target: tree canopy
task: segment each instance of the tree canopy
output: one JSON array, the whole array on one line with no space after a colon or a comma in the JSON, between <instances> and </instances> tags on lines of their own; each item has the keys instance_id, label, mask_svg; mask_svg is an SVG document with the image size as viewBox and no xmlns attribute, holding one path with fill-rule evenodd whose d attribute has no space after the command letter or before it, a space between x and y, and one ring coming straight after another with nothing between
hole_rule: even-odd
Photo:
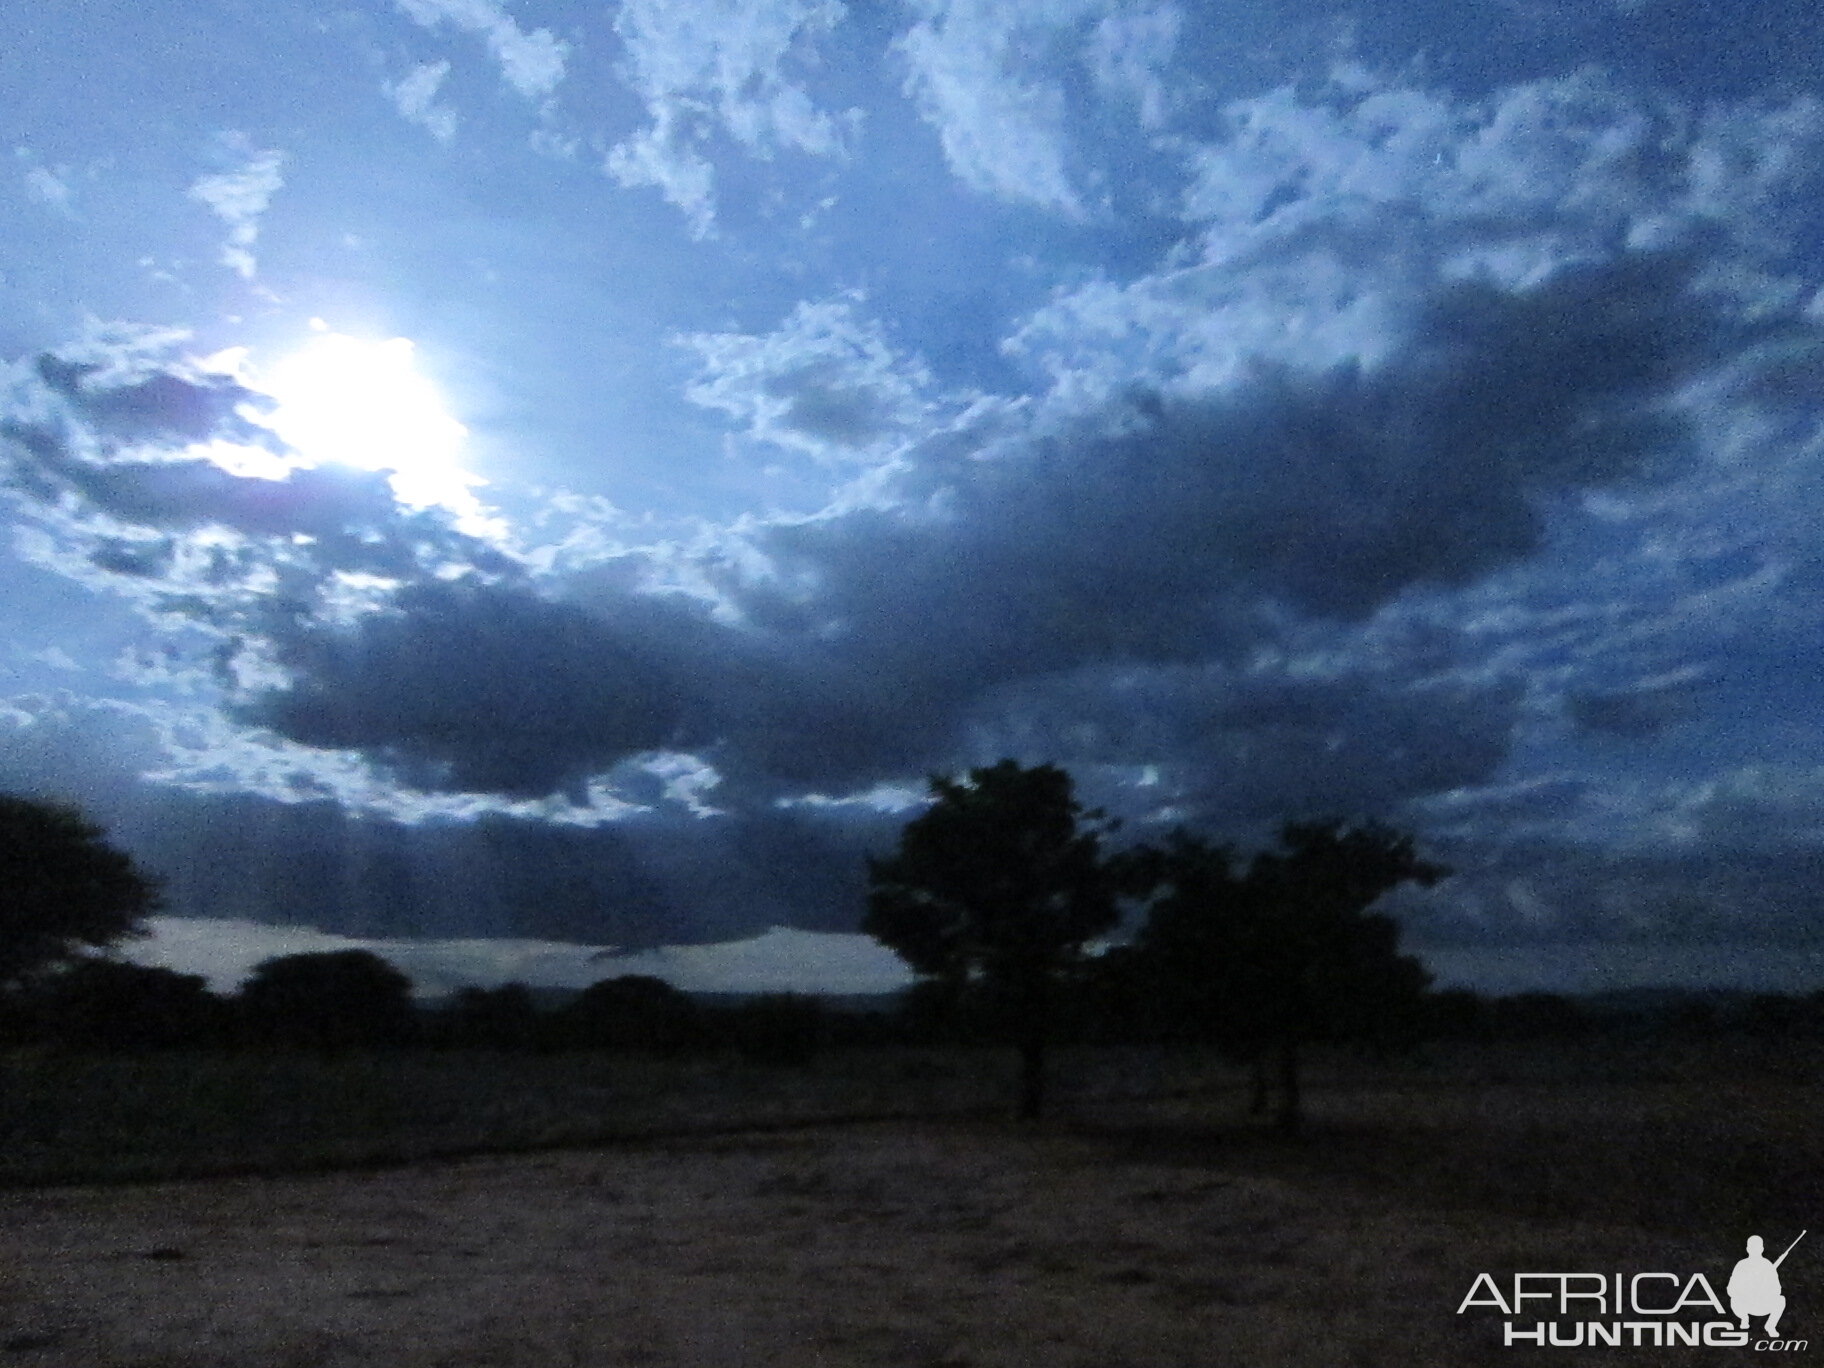
<instances>
[{"instance_id":1,"label":"tree canopy","mask_svg":"<svg viewBox=\"0 0 1824 1368\"><path fill-rule=\"evenodd\" d=\"M411 998L411 980L386 960L368 950L300 953L270 958L259 963L240 991L240 1003L256 1033L272 1043L336 1051L349 1047L400 1044L410 1040L416 1020Z\"/></svg>"},{"instance_id":2,"label":"tree canopy","mask_svg":"<svg viewBox=\"0 0 1824 1368\"><path fill-rule=\"evenodd\" d=\"M1042 1105L1043 1058L1057 982L1082 964L1086 943L1116 926L1123 886L1118 867L1102 856L1102 838L1110 825L1076 801L1070 774L1050 764L1027 768L1010 759L954 779L937 776L930 781L933 804L904 828L895 855L869 861L871 891L863 929L897 953L917 975L957 990L982 990L1004 1007L1023 1056L1021 1113L1036 1116Z\"/></svg>"},{"instance_id":3,"label":"tree canopy","mask_svg":"<svg viewBox=\"0 0 1824 1368\"><path fill-rule=\"evenodd\" d=\"M45 969L72 962L86 949L102 949L126 938L145 934L143 919L161 906L156 882L138 870L129 855L106 842L103 831L73 808L0 794L0 988L10 987Z\"/></svg>"},{"instance_id":4,"label":"tree canopy","mask_svg":"<svg viewBox=\"0 0 1824 1368\"><path fill-rule=\"evenodd\" d=\"M562 1012L568 1036L574 1043L597 1048L650 1050L665 1053L684 1050L702 1038L705 1028L698 1005L685 993L656 976L631 974L602 979L584 989Z\"/></svg>"},{"instance_id":5,"label":"tree canopy","mask_svg":"<svg viewBox=\"0 0 1824 1368\"><path fill-rule=\"evenodd\" d=\"M1281 1094L1280 1121L1287 1130L1299 1123L1299 1046L1312 1041L1372 1038L1415 1008L1429 978L1416 959L1398 952L1399 928L1393 917L1368 911L1379 898L1404 883L1433 884L1448 871L1417 856L1412 838L1376 823L1329 822L1290 823L1281 829L1278 848L1260 852L1243 867L1231 852L1180 832L1165 848L1142 858L1157 887L1130 971L1157 1012L1180 1030L1218 1042L1262 1065L1267 1052L1277 1053Z\"/></svg>"}]
</instances>

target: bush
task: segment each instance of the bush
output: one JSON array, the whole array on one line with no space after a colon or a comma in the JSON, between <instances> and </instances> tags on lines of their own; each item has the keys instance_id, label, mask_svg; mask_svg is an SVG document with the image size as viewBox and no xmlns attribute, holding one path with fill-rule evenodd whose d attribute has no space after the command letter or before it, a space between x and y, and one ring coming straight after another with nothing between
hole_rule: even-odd
<instances>
[{"instance_id":1,"label":"bush","mask_svg":"<svg viewBox=\"0 0 1824 1368\"><path fill-rule=\"evenodd\" d=\"M252 1039L260 1043L333 1051L366 1046L393 1046L411 1043L418 1031L410 978L383 959L365 949L281 956L261 962L241 990L239 999L244 1022Z\"/></svg>"}]
</instances>

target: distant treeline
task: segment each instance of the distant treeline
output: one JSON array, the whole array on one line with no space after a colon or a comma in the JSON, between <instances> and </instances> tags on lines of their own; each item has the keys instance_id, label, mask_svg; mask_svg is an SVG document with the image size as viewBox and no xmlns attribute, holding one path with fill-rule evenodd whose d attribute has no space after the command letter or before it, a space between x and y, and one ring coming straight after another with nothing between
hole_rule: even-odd
<instances>
[{"instance_id":1,"label":"distant treeline","mask_svg":"<svg viewBox=\"0 0 1824 1368\"><path fill-rule=\"evenodd\" d=\"M729 1052L759 1063L800 1064L831 1048L990 1045L1006 1040L1006 1028L989 999L949 1000L936 984L923 984L867 1007L845 1000L779 992L742 998L691 996L653 976L611 976L571 996L512 983L498 988L469 987L431 1004L414 1001L410 978L370 951L289 955L266 961L233 995L212 992L202 977L105 958L89 958L0 999L0 1044L105 1052L213 1049L343 1051L357 1049L479 1049L501 1051L617 1050L666 1056ZM1526 1041L1610 1034L1824 1036L1824 991L1804 996L1674 992L1589 998L1543 993L1491 996L1450 988L1422 993L1403 1011L1348 1039L1365 1048L1394 1052L1430 1041ZM1058 1041L1104 1045L1171 1045L1199 1038L1194 1022L1175 1019L1159 1000L1138 997L1117 955L1079 978L1057 1005Z\"/></svg>"}]
</instances>

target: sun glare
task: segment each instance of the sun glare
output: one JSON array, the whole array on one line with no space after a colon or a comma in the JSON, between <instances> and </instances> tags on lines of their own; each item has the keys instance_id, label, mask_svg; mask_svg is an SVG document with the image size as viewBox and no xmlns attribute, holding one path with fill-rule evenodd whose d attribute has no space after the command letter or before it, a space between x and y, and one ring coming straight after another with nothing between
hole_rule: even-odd
<instances>
[{"instance_id":1,"label":"sun glare","mask_svg":"<svg viewBox=\"0 0 1824 1368\"><path fill-rule=\"evenodd\" d=\"M260 419L310 464L336 463L387 473L399 501L419 508L437 505L465 514L478 514L481 508L471 489L482 482L460 467L461 452L468 430L449 414L436 387L414 366L414 344L408 339L370 340L324 331L301 348L260 372L255 385L274 399L276 405Z\"/></svg>"}]
</instances>

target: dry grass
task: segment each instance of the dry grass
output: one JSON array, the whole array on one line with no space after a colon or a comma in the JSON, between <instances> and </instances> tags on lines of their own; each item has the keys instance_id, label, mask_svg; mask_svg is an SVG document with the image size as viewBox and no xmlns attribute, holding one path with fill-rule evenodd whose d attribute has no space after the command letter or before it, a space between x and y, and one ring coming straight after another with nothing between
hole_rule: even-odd
<instances>
[{"instance_id":1,"label":"dry grass","mask_svg":"<svg viewBox=\"0 0 1824 1368\"><path fill-rule=\"evenodd\" d=\"M1237 1113L1229 1091L1153 1103L1076 1102L1074 1116L1034 1131L992 1121L884 1122L786 1132L622 1142L590 1150L412 1165L388 1171L19 1192L0 1198L0 1362L145 1368L305 1365L890 1365L908 1368L1172 1368L1176 1365L1469 1365L1509 1361L1494 1316L1453 1314L1478 1271L1702 1270L1719 1289L1749 1230L1783 1242L1819 1212L1824 1107L1814 1086L1724 1060L1720 1071L1686 1061L1635 1083L1594 1077L1608 1069L1488 1067L1388 1072L1364 1086L1314 1088L1310 1135L1288 1145ZM1824 1251L1787 1264L1788 1331L1805 1336L1824 1309ZM1664 1363L1715 1355L1714 1349L1555 1351L1556 1362Z\"/></svg>"}]
</instances>

